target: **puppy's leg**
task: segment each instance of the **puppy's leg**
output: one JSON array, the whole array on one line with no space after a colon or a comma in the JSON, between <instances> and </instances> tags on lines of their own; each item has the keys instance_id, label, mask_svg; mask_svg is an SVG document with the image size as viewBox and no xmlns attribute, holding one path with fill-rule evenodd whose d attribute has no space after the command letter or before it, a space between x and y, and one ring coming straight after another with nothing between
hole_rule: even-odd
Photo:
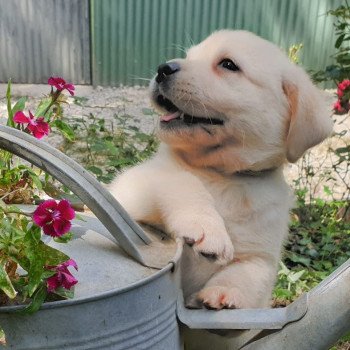
<instances>
[{"instance_id":1,"label":"puppy's leg","mask_svg":"<svg viewBox=\"0 0 350 350\"><path fill-rule=\"evenodd\" d=\"M153 224L163 224L167 232L183 239L197 252L207 257L215 259L219 263L225 263L233 259L233 246L225 227L223 219L215 209L214 200L199 180L190 173L173 169L167 170L162 167L150 167L146 163L130 169L120 176L109 188L111 192L125 209L135 220Z\"/></svg>"},{"instance_id":2,"label":"puppy's leg","mask_svg":"<svg viewBox=\"0 0 350 350\"><path fill-rule=\"evenodd\" d=\"M112 194L135 221L152 224L161 224L161 219L160 212L156 203L156 195L153 181L154 174L149 171L148 164L146 163L136 166L127 170L116 178L108 187L109 190Z\"/></svg>"},{"instance_id":3,"label":"puppy's leg","mask_svg":"<svg viewBox=\"0 0 350 350\"><path fill-rule=\"evenodd\" d=\"M183 238L186 243L193 248L194 251L221 264L226 263L233 259L233 246L222 218L217 211L215 207L213 198L198 179L191 174L186 172L180 172L173 176L169 176L163 184L158 183L157 192L158 196L157 201L160 205L164 223L167 231L175 236Z\"/></svg>"},{"instance_id":4,"label":"puppy's leg","mask_svg":"<svg viewBox=\"0 0 350 350\"><path fill-rule=\"evenodd\" d=\"M198 301L208 308L214 309L231 308L253 308L268 307L270 302L273 286L275 281L276 269L276 264L269 259L259 258L252 258L244 260L235 261L213 276L199 292L191 297L189 303L195 297Z\"/></svg>"}]
</instances>

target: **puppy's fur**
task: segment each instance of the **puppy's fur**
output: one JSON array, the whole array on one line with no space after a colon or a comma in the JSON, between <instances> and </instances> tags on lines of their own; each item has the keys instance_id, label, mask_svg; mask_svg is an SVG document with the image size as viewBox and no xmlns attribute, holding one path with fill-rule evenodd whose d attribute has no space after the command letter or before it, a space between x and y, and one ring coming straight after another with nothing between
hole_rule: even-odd
<instances>
[{"instance_id":1,"label":"puppy's fur","mask_svg":"<svg viewBox=\"0 0 350 350\"><path fill-rule=\"evenodd\" d=\"M283 177L282 168L285 161L295 162L309 148L324 140L331 133L332 123L320 91L315 87L302 69L291 63L278 47L248 32L223 30L214 33L200 44L191 48L184 59L170 61L173 70L161 71L151 85L152 101L165 116L161 117L159 135L163 142L157 154L150 160L126 171L111 184L111 191L135 220L155 225L162 225L169 234L183 238L187 244L182 263L184 293L190 306L205 306L216 309L268 307L282 247L288 228L289 210L292 204L292 197Z\"/></svg>"}]
</instances>

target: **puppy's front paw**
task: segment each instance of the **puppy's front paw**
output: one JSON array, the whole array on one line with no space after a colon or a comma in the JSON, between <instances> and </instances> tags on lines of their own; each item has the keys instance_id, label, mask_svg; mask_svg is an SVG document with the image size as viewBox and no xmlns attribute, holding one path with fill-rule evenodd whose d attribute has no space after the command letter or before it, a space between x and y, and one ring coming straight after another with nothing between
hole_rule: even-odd
<instances>
[{"instance_id":1,"label":"puppy's front paw","mask_svg":"<svg viewBox=\"0 0 350 350\"><path fill-rule=\"evenodd\" d=\"M175 234L183 238L186 244L188 244L195 252L208 259L216 262L220 264L225 264L233 259L233 254L234 252L233 245L228 235L224 226L221 222L216 222L213 220L209 220L205 218L193 218L186 220L179 221L174 229Z\"/></svg>"},{"instance_id":2,"label":"puppy's front paw","mask_svg":"<svg viewBox=\"0 0 350 350\"><path fill-rule=\"evenodd\" d=\"M197 301L207 308L212 309L219 310L225 308L227 309L244 308L248 307L243 294L239 289L234 287L214 286L206 287L197 293L196 297Z\"/></svg>"}]
</instances>

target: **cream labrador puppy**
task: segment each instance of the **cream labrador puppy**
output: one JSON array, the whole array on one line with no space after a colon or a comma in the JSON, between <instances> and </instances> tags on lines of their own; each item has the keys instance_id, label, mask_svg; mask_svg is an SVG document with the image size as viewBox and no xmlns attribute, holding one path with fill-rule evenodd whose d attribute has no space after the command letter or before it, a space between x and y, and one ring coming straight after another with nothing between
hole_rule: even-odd
<instances>
[{"instance_id":1,"label":"cream labrador puppy","mask_svg":"<svg viewBox=\"0 0 350 350\"><path fill-rule=\"evenodd\" d=\"M176 59L161 65L150 87L152 101L161 114L159 136L162 142L159 150L153 158L124 172L111 184L110 191L136 221L160 226L171 235L182 238L187 243L182 262L183 287L188 306L214 308L253 308L269 306L282 246L288 230L289 211L292 204L292 196L283 176L282 169L285 161L296 162L306 150L324 140L332 131L332 123L322 95L301 68L291 63L284 53L273 44L246 31L223 30L214 33L201 43L189 49L185 59Z\"/></svg>"}]
</instances>

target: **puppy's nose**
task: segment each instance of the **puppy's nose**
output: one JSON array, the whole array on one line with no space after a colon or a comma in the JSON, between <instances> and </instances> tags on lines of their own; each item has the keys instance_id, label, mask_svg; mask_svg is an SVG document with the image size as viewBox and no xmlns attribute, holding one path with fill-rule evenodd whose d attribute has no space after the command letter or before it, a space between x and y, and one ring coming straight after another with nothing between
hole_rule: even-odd
<instances>
[{"instance_id":1,"label":"puppy's nose","mask_svg":"<svg viewBox=\"0 0 350 350\"><path fill-rule=\"evenodd\" d=\"M167 62L169 63L161 64L158 68L158 73L155 79L158 84L162 82L169 76L175 73L180 70L180 65L176 62Z\"/></svg>"}]
</instances>

